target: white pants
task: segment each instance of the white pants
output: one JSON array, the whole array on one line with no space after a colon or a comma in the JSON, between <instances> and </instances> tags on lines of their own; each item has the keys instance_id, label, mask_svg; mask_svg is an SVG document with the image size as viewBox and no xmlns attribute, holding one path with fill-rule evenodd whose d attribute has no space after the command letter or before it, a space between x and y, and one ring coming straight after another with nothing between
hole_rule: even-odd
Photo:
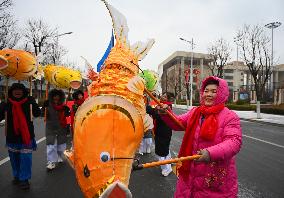
<instances>
[{"instance_id":1,"label":"white pants","mask_svg":"<svg viewBox=\"0 0 284 198\"><path fill-rule=\"evenodd\" d=\"M152 142L152 138L143 138L140 144L139 153L145 153L148 151L146 150L151 150Z\"/></svg>"},{"instance_id":2,"label":"white pants","mask_svg":"<svg viewBox=\"0 0 284 198\"><path fill-rule=\"evenodd\" d=\"M58 162L58 158L63 158L63 153L66 149L66 143L58 145L57 146L57 142L56 140L54 145L47 145L47 161L50 162Z\"/></svg>"},{"instance_id":3,"label":"white pants","mask_svg":"<svg viewBox=\"0 0 284 198\"><path fill-rule=\"evenodd\" d=\"M162 171L165 172L171 170L172 170L171 164L165 164L167 165L162 165L160 166ZM158 156L159 161L171 159L171 155L169 151L169 154L165 157Z\"/></svg>"}]
</instances>

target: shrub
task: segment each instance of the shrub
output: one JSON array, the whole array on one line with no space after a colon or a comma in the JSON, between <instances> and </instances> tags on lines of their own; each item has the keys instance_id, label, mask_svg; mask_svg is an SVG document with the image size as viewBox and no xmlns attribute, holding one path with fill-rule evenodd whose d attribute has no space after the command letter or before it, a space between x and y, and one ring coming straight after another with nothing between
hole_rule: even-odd
<instances>
[{"instance_id":1,"label":"shrub","mask_svg":"<svg viewBox=\"0 0 284 198\"><path fill-rule=\"evenodd\" d=\"M273 114L280 115L284 115L284 109L279 108L275 107L270 107L272 108L261 108L261 113Z\"/></svg>"},{"instance_id":2,"label":"shrub","mask_svg":"<svg viewBox=\"0 0 284 198\"><path fill-rule=\"evenodd\" d=\"M230 104L225 105L230 109L232 110L247 111L254 111L256 110L256 106L250 105L242 105Z\"/></svg>"},{"instance_id":3,"label":"shrub","mask_svg":"<svg viewBox=\"0 0 284 198\"><path fill-rule=\"evenodd\" d=\"M250 103L246 100L238 100L236 103L236 105L243 105L248 104Z\"/></svg>"}]
</instances>

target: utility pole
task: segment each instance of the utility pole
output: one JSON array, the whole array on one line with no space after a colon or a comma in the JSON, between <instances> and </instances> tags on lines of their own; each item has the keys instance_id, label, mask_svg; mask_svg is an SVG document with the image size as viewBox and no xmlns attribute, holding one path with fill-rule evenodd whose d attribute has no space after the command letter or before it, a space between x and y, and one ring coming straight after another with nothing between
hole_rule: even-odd
<instances>
[{"instance_id":1,"label":"utility pole","mask_svg":"<svg viewBox=\"0 0 284 198\"><path fill-rule=\"evenodd\" d=\"M195 45L193 41L193 37L191 40L192 41L189 41L183 38L180 38L180 40L184 41L190 44L191 46L191 57L190 72L190 107L192 107L193 89L193 53L194 45Z\"/></svg>"}]
</instances>

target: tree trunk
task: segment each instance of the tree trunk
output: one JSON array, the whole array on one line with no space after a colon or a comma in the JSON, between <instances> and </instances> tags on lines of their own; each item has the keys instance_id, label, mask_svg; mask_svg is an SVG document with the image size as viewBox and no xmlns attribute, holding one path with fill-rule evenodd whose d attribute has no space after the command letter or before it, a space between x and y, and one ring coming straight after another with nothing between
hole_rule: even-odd
<instances>
[{"instance_id":1,"label":"tree trunk","mask_svg":"<svg viewBox=\"0 0 284 198\"><path fill-rule=\"evenodd\" d=\"M187 100L190 100L190 94L189 87L189 83L186 83L186 87L187 95Z\"/></svg>"}]
</instances>

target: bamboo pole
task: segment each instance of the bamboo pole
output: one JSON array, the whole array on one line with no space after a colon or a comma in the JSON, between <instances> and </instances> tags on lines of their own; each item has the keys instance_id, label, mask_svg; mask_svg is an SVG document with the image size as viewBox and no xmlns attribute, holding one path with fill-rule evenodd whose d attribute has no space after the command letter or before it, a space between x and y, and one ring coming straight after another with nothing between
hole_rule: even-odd
<instances>
[{"instance_id":1,"label":"bamboo pole","mask_svg":"<svg viewBox=\"0 0 284 198\"><path fill-rule=\"evenodd\" d=\"M48 98L49 84L48 80L47 82L46 80L46 86L45 97L46 101ZM44 121L46 124L47 116L47 107L43 107L45 108L44 111L45 109L44 114Z\"/></svg>"},{"instance_id":2,"label":"bamboo pole","mask_svg":"<svg viewBox=\"0 0 284 198\"><path fill-rule=\"evenodd\" d=\"M176 163L184 161L191 160L199 159L202 156L200 155L191 155L193 156L189 156L177 158L166 160L159 161L142 164L139 164L133 167L134 170L140 170L144 168L149 168L153 167L167 164Z\"/></svg>"},{"instance_id":3,"label":"bamboo pole","mask_svg":"<svg viewBox=\"0 0 284 198\"><path fill-rule=\"evenodd\" d=\"M33 119L33 108L31 103L30 105L30 120L32 123ZM32 77L30 77L29 80L30 84L29 85L30 92L30 96L34 95L32 93Z\"/></svg>"},{"instance_id":4,"label":"bamboo pole","mask_svg":"<svg viewBox=\"0 0 284 198\"><path fill-rule=\"evenodd\" d=\"M183 130L185 130L185 128L182 123L178 120L176 118L168 109L165 110L166 112L173 121ZM163 107L163 105L159 102L157 98L152 95L150 91L145 88L145 90L144 90L149 96L151 98L161 107Z\"/></svg>"},{"instance_id":5,"label":"bamboo pole","mask_svg":"<svg viewBox=\"0 0 284 198\"><path fill-rule=\"evenodd\" d=\"M7 104L8 102L8 89L9 77L6 77L6 83L5 88L6 86L5 93L5 105L9 105ZM8 113L6 109L5 114L5 134L7 137L8 123Z\"/></svg>"}]
</instances>

